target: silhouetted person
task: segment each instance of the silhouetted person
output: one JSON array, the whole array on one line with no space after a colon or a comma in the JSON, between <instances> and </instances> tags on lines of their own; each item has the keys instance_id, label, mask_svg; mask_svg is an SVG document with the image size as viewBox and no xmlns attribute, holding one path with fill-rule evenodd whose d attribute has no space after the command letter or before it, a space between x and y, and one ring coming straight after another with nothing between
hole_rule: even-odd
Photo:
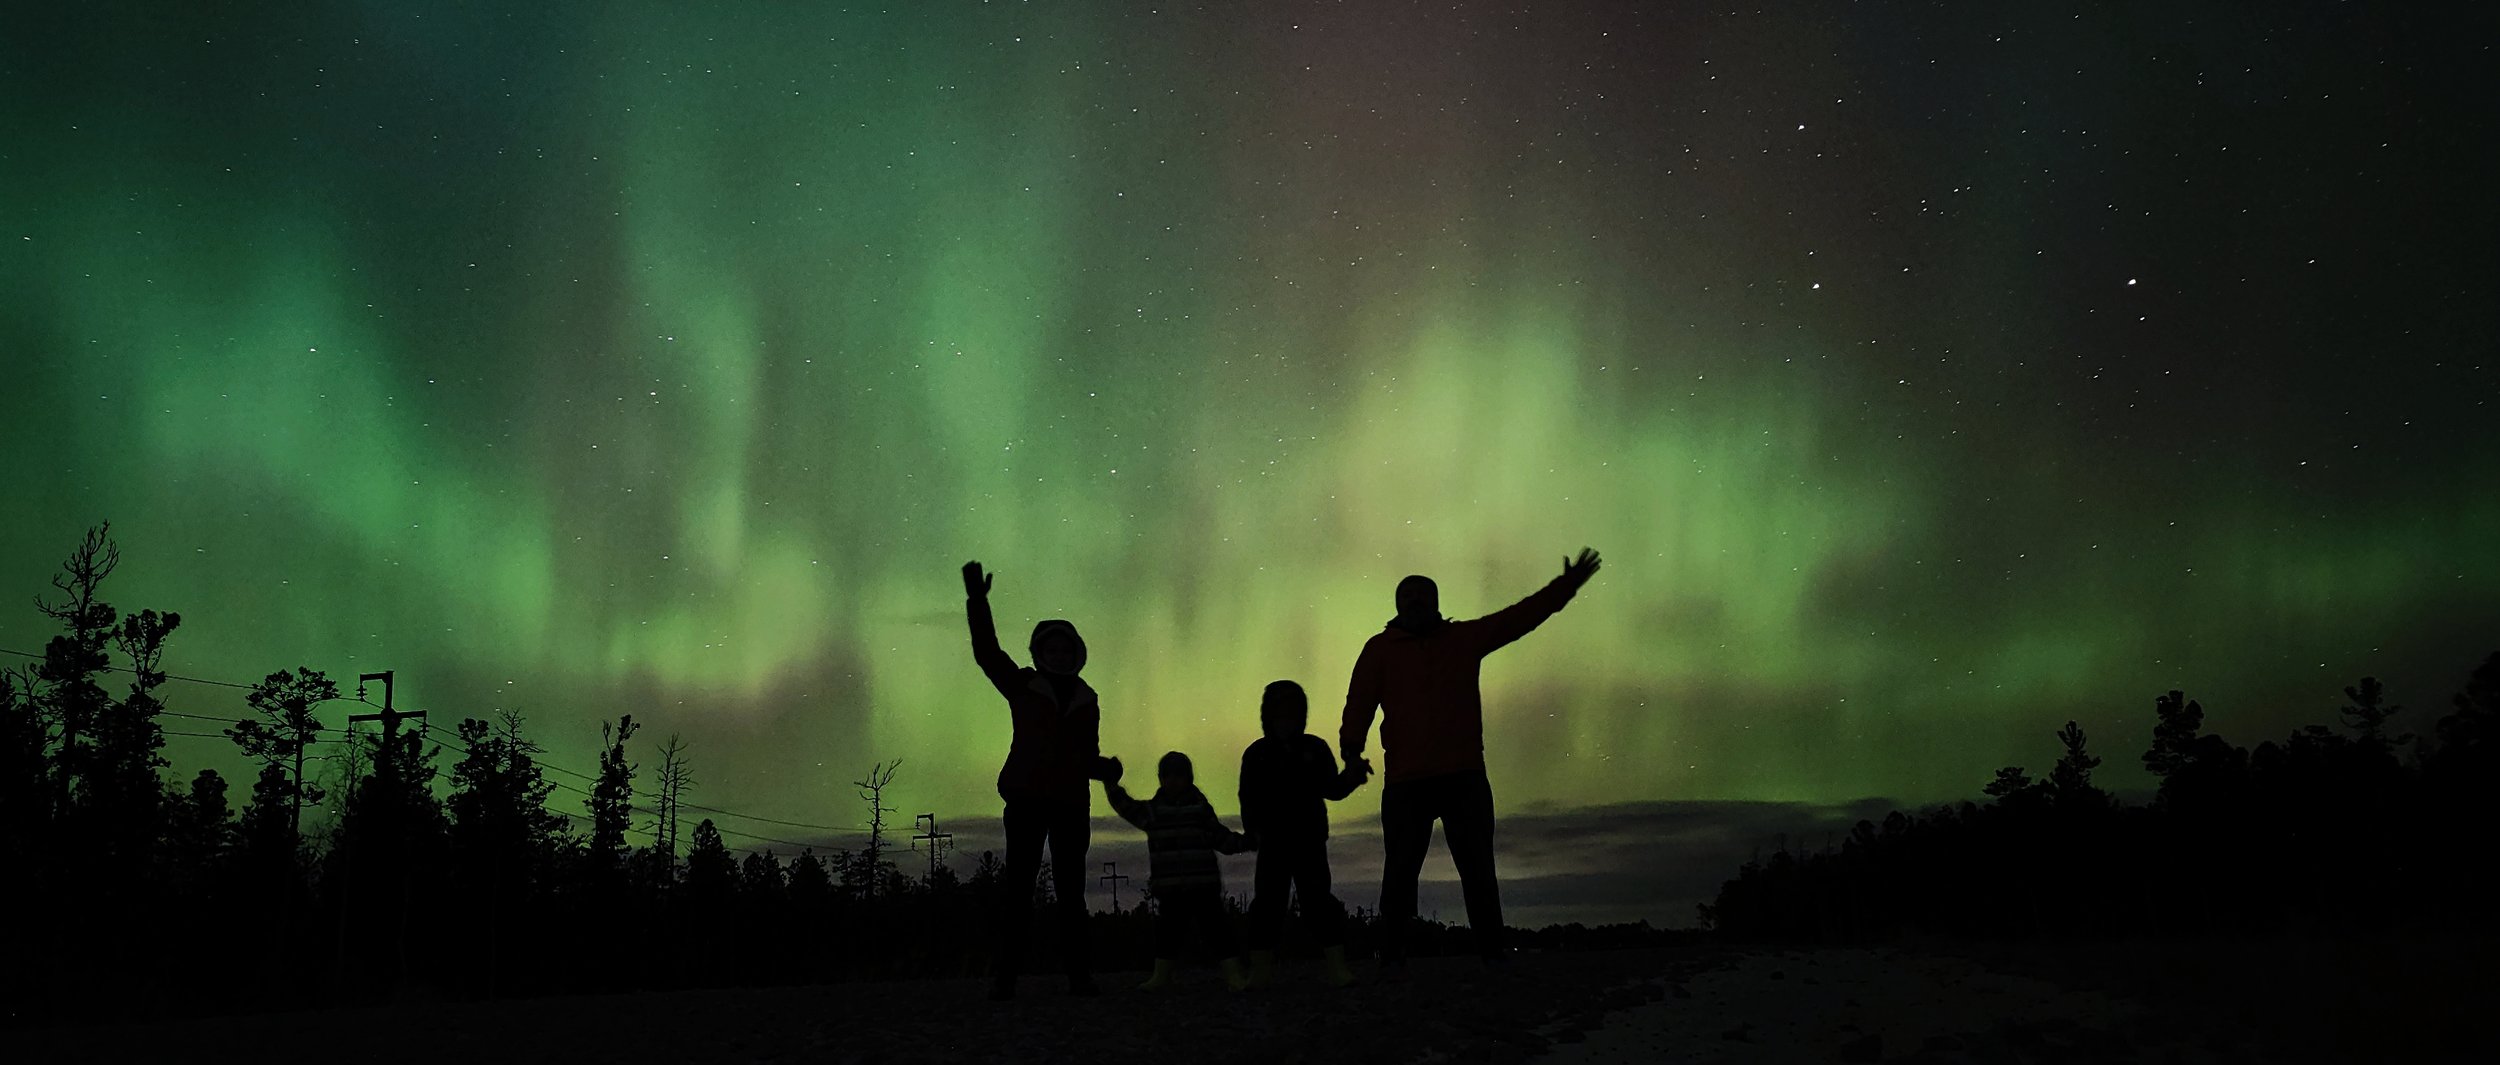
<instances>
[{"instance_id":1,"label":"silhouetted person","mask_svg":"<svg viewBox=\"0 0 2500 1065\"><path fill-rule=\"evenodd\" d=\"M1110 764L1099 757L1099 709L1096 694L1078 675L1086 661L1086 647L1074 626L1065 620L1044 620L1034 628L1029 647L1036 668L1019 667L998 645L987 596L992 580L975 561L963 566L972 655L1011 709L1013 731L1009 754L996 782L1004 807L1007 859L996 905L996 957L991 998L1012 998L1026 950L1032 891L1047 844L1055 881L1054 909L1059 920L1063 964L1072 994L1094 995L1087 954L1084 870L1090 835L1090 781Z\"/></svg>"},{"instance_id":2,"label":"silhouetted person","mask_svg":"<svg viewBox=\"0 0 2500 1065\"><path fill-rule=\"evenodd\" d=\"M1193 765L1183 752L1167 752L1158 765L1159 789L1149 800L1134 799L1119 785L1120 765L1114 758L1104 784L1110 803L1120 816L1147 833L1150 859L1150 882L1157 909L1154 930L1156 960L1153 973L1139 989L1153 992L1169 984L1190 932L1197 931L1210 952L1219 959L1229 985L1238 991L1248 985L1223 903L1217 853L1239 853L1253 848L1252 841L1222 825L1202 791L1195 786Z\"/></svg>"},{"instance_id":3,"label":"silhouetted person","mask_svg":"<svg viewBox=\"0 0 2500 1065\"><path fill-rule=\"evenodd\" d=\"M1341 770L1327 741L1306 732L1309 705L1303 688L1291 680L1279 680L1265 687L1260 710L1263 735L1243 752L1239 781L1242 827L1258 843L1249 931L1252 987L1265 984L1272 976L1275 948L1281 937L1289 889L1299 895L1302 917L1322 950L1327 980L1338 987L1353 982L1343 946L1344 910L1332 893L1327 851L1328 817L1325 801L1345 799L1368 775L1368 765L1350 762Z\"/></svg>"},{"instance_id":4,"label":"silhouetted person","mask_svg":"<svg viewBox=\"0 0 2500 1065\"><path fill-rule=\"evenodd\" d=\"M1403 970L1404 937L1417 905L1418 880L1436 819L1440 821L1457 871L1478 949L1489 962L1501 960L1503 929L1493 850L1494 807L1483 755L1483 730L1479 672L1482 658L1525 635L1562 608L1599 567L1599 555L1586 548L1566 562L1562 574L1532 595L1493 614L1471 621L1451 621L1440 616L1437 587L1427 576L1408 576L1396 588L1397 615L1361 651L1349 684L1340 743L1347 764L1360 763L1376 707L1382 712L1382 743L1386 764L1381 806L1385 859L1380 904L1383 966L1391 972Z\"/></svg>"}]
</instances>

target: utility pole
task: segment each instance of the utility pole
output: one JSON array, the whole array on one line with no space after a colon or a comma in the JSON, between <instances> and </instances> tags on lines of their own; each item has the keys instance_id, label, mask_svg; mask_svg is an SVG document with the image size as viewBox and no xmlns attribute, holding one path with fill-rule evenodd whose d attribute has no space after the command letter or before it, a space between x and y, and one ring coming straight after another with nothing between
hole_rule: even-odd
<instances>
[{"instance_id":1,"label":"utility pole","mask_svg":"<svg viewBox=\"0 0 2500 1065\"><path fill-rule=\"evenodd\" d=\"M400 721L410 717L423 721L426 711L398 711L393 700L395 670L359 674L358 701L366 699L366 683L379 680L385 691L379 712L350 715L349 722L380 721L384 729L380 756L374 769L383 800L372 809L382 814L381 833L391 839L396 851L395 870L400 904L394 908L393 931L391 937L392 977L395 985L405 969L405 923L408 906L407 811L402 809L406 783L400 779L397 748ZM355 782L349 782L351 797Z\"/></svg>"},{"instance_id":2,"label":"utility pole","mask_svg":"<svg viewBox=\"0 0 2500 1065\"><path fill-rule=\"evenodd\" d=\"M912 838L915 848L920 841L929 841L927 883L933 883L935 871L943 864L942 851L952 839L952 833L938 832L934 813L922 813L915 817L915 834Z\"/></svg>"},{"instance_id":3,"label":"utility pole","mask_svg":"<svg viewBox=\"0 0 2500 1065\"><path fill-rule=\"evenodd\" d=\"M1104 863L1106 872L1099 879L1109 884L1111 889L1114 914L1120 912L1119 893L1121 884L1133 878L1117 872L1116 862L1108 861Z\"/></svg>"}]
</instances>

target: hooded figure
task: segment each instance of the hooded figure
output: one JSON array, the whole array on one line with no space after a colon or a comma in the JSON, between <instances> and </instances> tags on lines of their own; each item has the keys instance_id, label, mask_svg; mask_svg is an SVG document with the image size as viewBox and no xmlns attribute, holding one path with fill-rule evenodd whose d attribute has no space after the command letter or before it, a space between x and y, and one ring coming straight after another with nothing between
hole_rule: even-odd
<instances>
[{"instance_id":1,"label":"hooded figure","mask_svg":"<svg viewBox=\"0 0 2500 1065\"><path fill-rule=\"evenodd\" d=\"M1071 622L1053 619L1037 624L1029 645L1035 668L1020 667L999 647L987 595L993 579L975 562L964 565L968 624L975 663L1008 705L1013 732L1007 758L997 778L997 789L1005 804L1006 868L994 906L996 951L991 997L1012 998L1026 947L1032 890L1046 847L1051 860L1064 965L1072 994L1096 994L1088 966L1085 912L1085 857L1090 841L1090 780L1107 772L1108 760L1099 757L1099 708L1095 692L1078 676L1087 659L1084 642Z\"/></svg>"},{"instance_id":2,"label":"hooded figure","mask_svg":"<svg viewBox=\"0 0 2500 1065\"><path fill-rule=\"evenodd\" d=\"M1013 728L1008 757L996 781L1000 795L1009 800L1020 794L1088 802L1092 779L1098 776L1099 709L1095 692L1078 676L1086 661L1086 649L1077 628L1067 620L1053 619L1037 623L1028 646L1036 668L1020 669L996 647L994 634L986 655L981 647L982 625L975 630L975 658L1009 704Z\"/></svg>"},{"instance_id":3,"label":"hooded figure","mask_svg":"<svg viewBox=\"0 0 2500 1065\"><path fill-rule=\"evenodd\" d=\"M1307 695L1298 683L1280 679L1263 690L1260 711L1263 736L1244 750L1238 779L1242 829L1259 840L1249 924L1251 984L1257 986L1271 981L1290 894L1322 952L1327 981L1344 987L1355 979L1345 960L1342 906L1332 893L1327 851L1328 821L1326 802L1345 799L1365 778L1367 767L1358 761L1340 769L1328 742L1307 732Z\"/></svg>"}]
</instances>

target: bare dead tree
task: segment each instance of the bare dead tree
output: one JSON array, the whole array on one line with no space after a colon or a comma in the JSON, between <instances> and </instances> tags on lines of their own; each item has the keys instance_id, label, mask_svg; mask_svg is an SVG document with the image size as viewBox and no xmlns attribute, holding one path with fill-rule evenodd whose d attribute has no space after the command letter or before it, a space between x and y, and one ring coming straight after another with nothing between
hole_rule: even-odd
<instances>
[{"instance_id":1,"label":"bare dead tree","mask_svg":"<svg viewBox=\"0 0 2500 1065\"><path fill-rule=\"evenodd\" d=\"M661 749L662 761L658 776L658 795L652 832L673 871L678 852L680 806L682 793L694 783L680 734L672 733Z\"/></svg>"},{"instance_id":2,"label":"bare dead tree","mask_svg":"<svg viewBox=\"0 0 2500 1065\"><path fill-rule=\"evenodd\" d=\"M868 845L862 857L866 871L865 898L873 902L877 883L882 875L883 830L885 815L896 811L882 803L882 793L891 782L900 764L899 759L890 764L881 762L874 764L864 780L854 782L861 798L869 804L870 817L867 823L870 833Z\"/></svg>"}]
</instances>

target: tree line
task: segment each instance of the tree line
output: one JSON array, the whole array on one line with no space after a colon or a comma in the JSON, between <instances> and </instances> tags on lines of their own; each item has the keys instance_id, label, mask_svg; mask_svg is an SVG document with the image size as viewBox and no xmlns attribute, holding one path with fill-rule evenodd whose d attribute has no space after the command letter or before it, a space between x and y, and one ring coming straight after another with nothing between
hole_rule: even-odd
<instances>
[{"instance_id":1,"label":"tree line","mask_svg":"<svg viewBox=\"0 0 2500 1065\"><path fill-rule=\"evenodd\" d=\"M2336 726L2313 724L2245 749L2208 728L2204 706L2176 690L2155 697L2149 744L2139 757L2160 784L2149 803L2123 803L2092 782L2102 761L2074 721L2056 734L2061 752L2046 777L2005 766L1984 786L1985 803L1965 801L1858 823L1840 846L1802 854L1783 846L1767 859L1747 863L1700 912L1705 926L1726 937L1787 942L1865 942L1915 935L1997 939L2146 937L2181 938L2439 933L2488 928L2482 853L2500 791L2500 652L2474 670L2430 731L2417 735L2395 730L2400 708L2375 676L2345 688Z\"/></svg>"},{"instance_id":2,"label":"tree line","mask_svg":"<svg viewBox=\"0 0 2500 1065\"><path fill-rule=\"evenodd\" d=\"M344 698L336 681L309 666L276 671L248 689L246 715L221 730L259 769L242 797L216 769L167 778L163 658L182 616L146 609L123 615L104 596L121 555L107 525L96 526L72 552L37 606L60 626L36 662L0 673L0 854L9 855L19 958L3 979L11 1022L154 1013L297 1008L422 991L458 997L836 978L973 965L976 898L997 863L983 860L967 883L945 867L908 879L890 858L882 824L859 851L734 854L717 823L701 819L680 847L675 809L692 776L676 737L662 749L657 790L638 805L631 715L603 723L599 769L573 811L517 711L461 720L451 729L343 732L323 724L323 708Z\"/></svg>"},{"instance_id":3,"label":"tree line","mask_svg":"<svg viewBox=\"0 0 2500 1065\"><path fill-rule=\"evenodd\" d=\"M734 852L714 820L699 819L681 839L679 812L695 777L683 743L669 736L648 773L632 752L641 726L628 714L602 722L598 768L583 789L556 780L522 714L508 710L443 727L345 731L323 724L324 708L349 697L320 669L281 668L248 689L245 715L219 729L258 769L242 796L213 768L169 777L164 720L171 712L162 698L164 649L183 618L149 609L122 615L104 596L120 555L107 524L96 526L72 552L37 605L60 626L36 662L0 674L0 853L10 857L11 937L23 960L0 975L0 1024L68 1023L135 1016L285 1010L414 997L476 997L980 974L989 958L989 900L1004 870L986 851L962 875L943 862L909 876L894 862L883 797L897 766L880 762L858 783L870 830L858 849ZM1103 967L1138 967L1151 957L1150 891L1138 875L1126 910L1093 914L1092 944ZM1528 944L1573 948L1650 941L1661 934L1645 926L1569 926L1526 932ZM1419 953L1466 949L1467 930L1421 921ZM1048 905L1052 877L1035 885L1036 905ZM1373 915L1358 910L1353 927L1365 937Z\"/></svg>"}]
</instances>

